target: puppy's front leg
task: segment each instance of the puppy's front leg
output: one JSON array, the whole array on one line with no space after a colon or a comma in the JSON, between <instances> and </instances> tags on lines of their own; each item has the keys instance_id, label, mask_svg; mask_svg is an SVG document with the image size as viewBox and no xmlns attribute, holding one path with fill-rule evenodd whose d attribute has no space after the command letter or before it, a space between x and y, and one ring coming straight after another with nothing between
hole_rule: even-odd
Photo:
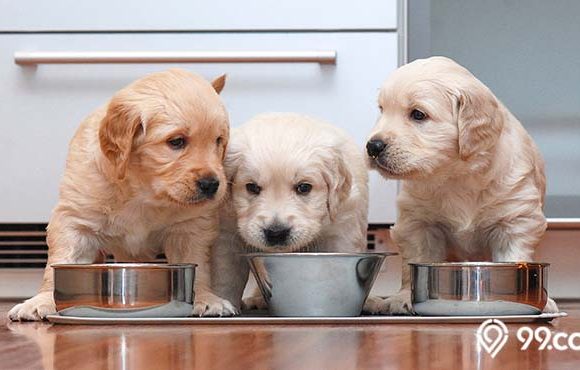
<instances>
[{"instance_id":1,"label":"puppy's front leg","mask_svg":"<svg viewBox=\"0 0 580 370\"><path fill-rule=\"evenodd\" d=\"M421 224L414 222L407 223L403 221L399 221L391 231L391 235L393 239L398 246L402 257L402 282L400 292L379 302L378 301L368 302L365 309L371 313L389 314L396 315L407 315L413 313L411 301L411 276L409 263L423 263L444 261L446 255L445 246L445 237L442 231L435 226Z\"/></svg>"},{"instance_id":2,"label":"puppy's front leg","mask_svg":"<svg viewBox=\"0 0 580 370\"><path fill-rule=\"evenodd\" d=\"M510 262L533 261L533 257L534 249L540 241L546 227L545 221L542 216L538 218L540 222L533 222L533 219L527 217L522 219L517 225L510 225L510 227L498 226L492 229L488 236L488 243L491 249L492 257L493 262ZM547 303L543 310L546 313L555 313L559 312L556 302L549 297ZM517 234L513 231L517 229Z\"/></svg>"},{"instance_id":3,"label":"puppy's front leg","mask_svg":"<svg viewBox=\"0 0 580 370\"><path fill-rule=\"evenodd\" d=\"M198 265L196 269L195 288L195 298L193 315L198 316L230 316L235 315L239 312L230 302L215 295L211 290L211 271L210 257L211 249L217 238L217 231L213 225L217 222L208 220L209 218L203 218L187 225L180 224L179 228L169 231L164 242L164 251L169 263L195 263Z\"/></svg>"},{"instance_id":4,"label":"puppy's front leg","mask_svg":"<svg viewBox=\"0 0 580 370\"><path fill-rule=\"evenodd\" d=\"M272 285L270 280L266 269L263 262L258 260L259 261L254 261L253 266L254 271L257 275L261 277L260 280L262 281L261 285L257 280L258 286L253 291L251 296L243 299L243 303L242 305L245 310L264 310L268 308L268 304L263 296L272 297Z\"/></svg>"},{"instance_id":5,"label":"puppy's front leg","mask_svg":"<svg viewBox=\"0 0 580 370\"><path fill-rule=\"evenodd\" d=\"M211 281L212 291L219 296L225 298L235 306L237 310L241 310L241 303L242 297L249 275L249 266L245 258L241 255L244 252L241 239L235 230L235 225L229 229L224 226L221 231L216 245L211 254Z\"/></svg>"},{"instance_id":6,"label":"puppy's front leg","mask_svg":"<svg viewBox=\"0 0 580 370\"><path fill-rule=\"evenodd\" d=\"M65 263L93 263L98 256L99 246L97 238L92 234L75 225L68 225L57 216L50 223L47 231L48 259L41 286L37 295L15 306L9 311L8 316L12 321L36 321L44 319L48 315L52 314L56 312L56 308L53 296L54 286L54 280L52 264Z\"/></svg>"}]
</instances>

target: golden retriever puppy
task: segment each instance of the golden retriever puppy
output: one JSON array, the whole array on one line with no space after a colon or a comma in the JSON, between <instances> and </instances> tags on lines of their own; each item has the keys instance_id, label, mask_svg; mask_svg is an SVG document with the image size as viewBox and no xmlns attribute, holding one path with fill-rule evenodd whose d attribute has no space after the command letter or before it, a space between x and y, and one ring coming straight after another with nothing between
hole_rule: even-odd
<instances>
[{"instance_id":1,"label":"golden retriever puppy","mask_svg":"<svg viewBox=\"0 0 580 370\"><path fill-rule=\"evenodd\" d=\"M434 57L407 64L393 73L384 84L379 95L380 117L367 144L369 164L387 178L402 180L398 202L399 216L391 235L400 248L403 260L403 275L401 292L383 302L381 312L403 314L411 312L409 262L472 261L531 261L534 249L546 230L546 221L542 210L545 190L544 164L538 149L521 124L481 81L477 79L466 69L449 59L442 57ZM546 307L548 311L558 310L551 299Z\"/></svg>"},{"instance_id":2,"label":"golden retriever puppy","mask_svg":"<svg viewBox=\"0 0 580 370\"><path fill-rule=\"evenodd\" d=\"M227 189L223 164L229 133L228 115L218 94L225 82L223 75L211 84L199 76L182 70L174 69L149 75L120 90L107 105L93 112L80 126L71 142L58 203L52 214L47 231L48 261L40 291L36 296L14 307L8 314L11 320L39 320L55 312L52 263L94 263L103 251L112 253L117 261L145 261L154 259L158 253L164 252L170 263L198 263L194 314L200 315L226 315L235 313L234 306L210 292L209 252L218 234L218 209Z\"/></svg>"},{"instance_id":3,"label":"golden retriever puppy","mask_svg":"<svg viewBox=\"0 0 580 370\"><path fill-rule=\"evenodd\" d=\"M319 252L359 252L366 248L368 193L368 176L363 153L346 133L336 127L306 116L292 113L270 113L259 115L237 129L233 129L226 159L226 171L231 182L231 194L227 205L222 212L220 223L221 231L213 266L215 291L239 307L249 271L248 264L240 254L251 251L278 252L314 251ZM261 296L255 295L244 302L247 308L262 308L266 306Z\"/></svg>"}]
</instances>

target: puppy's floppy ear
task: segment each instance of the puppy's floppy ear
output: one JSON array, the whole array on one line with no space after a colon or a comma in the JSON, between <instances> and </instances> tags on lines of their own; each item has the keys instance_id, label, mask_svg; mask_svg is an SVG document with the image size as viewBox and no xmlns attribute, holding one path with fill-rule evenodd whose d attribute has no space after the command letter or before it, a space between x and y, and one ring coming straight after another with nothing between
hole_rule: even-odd
<instances>
[{"instance_id":1,"label":"puppy's floppy ear","mask_svg":"<svg viewBox=\"0 0 580 370\"><path fill-rule=\"evenodd\" d=\"M224 163L224 167L227 180L231 183L235 177L237 173L239 167L242 161L243 155L243 146L242 139L239 134L237 134L235 128L230 133L230 137L225 154Z\"/></svg>"},{"instance_id":2,"label":"puppy's floppy ear","mask_svg":"<svg viewBox=\"0 0 580 370\"><path fill-rule=\"evenodd\" d=\"M493 93L478 80L463 89L461 88L457 98L458 108L457 120L458 130L458 142L460 158L463 160L467 160L475 154L488 150L497 142L503 128L504 120L499 108L499 104Z\"/></svg>"},{"instance_id":3,"label":"puppy's floppy ear","mask_svg":"<svg viewBox=\"0 0 580 370\"><path fill-rule=\"evenodd\" d=\"M225 74L222 75L214 79L211 83L211 84L217 93L220 94L224 87L226 82L226 79L227 75Z\"/></svg>"},{"instance_id":4,"label":"puppy's floppy ear","mask_svg":"<svg viewBox=\"0 0 580 370\"><path fill-rule=\"evenodd\" d=\"M328 191L327 206L331 222L335 220L340 206L349 196L352 183L352 175L346 164L342 155L338 150L332 150L332 158L326 160L325 166L322 170L323 177L327 185Z\"/></svg>"},{"instance_id":5,"label":"puppy's floppy ear","mask_svg":"<svg viewBox=\"0 0 580 370\"><path fill-rule=\"evenodd\" d=\"M99 130L99 140L101 150L107 159L114 167L117 179L121 180L125 178L127 168L134 138L138 131L144 128L140 115L135 113L127 101L122 95L114 96L110 102L105 116L101 122Z\"/></svg>"}]
</instances>

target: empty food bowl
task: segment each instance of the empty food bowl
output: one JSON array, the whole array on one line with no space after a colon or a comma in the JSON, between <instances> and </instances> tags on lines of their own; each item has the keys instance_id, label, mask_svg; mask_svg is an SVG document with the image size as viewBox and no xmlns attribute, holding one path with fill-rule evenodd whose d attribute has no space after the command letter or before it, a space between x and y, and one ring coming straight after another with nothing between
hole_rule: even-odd
<instances>
[{"instance_id":1,"label":"empty food bowl","mask_svg":"<svg viewBox=\"0 0 580 370\"><path fill-rule=\"evenodd\" d=\"M179 317L192 315L194 294L193 289L196 265L188 264L116 263L112 264L53 264L55 284L54 297L57 309L60 315L88 317Z\"/></svg>"},{"instance_id":2,"label":"empty food bowl","mask_svg":"<svg viewBox=\"0 0 580 370\"><path fill-rule=\"evenodd\" d=\"M316 316L320 317L359 316L376 277L386 256L393 255L395 253L254 253L246 255L261 292L268 305L270 314L274 316Z\"/></svg>"},{"instance_id":3,"label":"empty food bowl","mask_svg":"<svg viewBox=\"0 0 580 370\"><path fill-rule=\"evenodd\" d=\"M436 316L482 316L539 314L545 306L548 298L547 287L547 269L550 264L525 262L509 263L475 262L463 263L411 263L412 297L413 310L419 315Z\"/></svg>"}]
</instances>

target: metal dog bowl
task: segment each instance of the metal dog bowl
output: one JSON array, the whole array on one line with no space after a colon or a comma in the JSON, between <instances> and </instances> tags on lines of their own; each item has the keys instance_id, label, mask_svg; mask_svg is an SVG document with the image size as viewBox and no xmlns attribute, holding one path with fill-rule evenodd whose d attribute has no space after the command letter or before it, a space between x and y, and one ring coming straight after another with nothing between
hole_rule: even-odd
<instances>
[{"instance_id":1,"label":"metal dog bowl","mask_svg":"<svg viewBox=\"0 0 580 370\"><path fill-rule=\"evenodd\" d=\"M548 298L547 289L547 263L532 263L526 262L510 263L469 262L465 263L411 263L412 301L414 311L419 315L434 316L465 316L522 315L539 314L545 306Z\"/></svg>"},{"instance_id":2,"label":"metal dog bowl","mask_svg":"<svg viewBox=\"0 0 580 370\"><path fill-rule=\"evenodd\" d=\"M393 253L254 253L246 255L253 273L263 296L268 304L270 314L274 316L360 316L365 301L370 291L374 281L386 256Z\"/></svg>"},{"instance_id":3,"label":"metal dog bowl","mask_svg":"<svg viewBox=\"0 0 580 370\"><path fill-rule=\"evenodd\" d=\"M116 264L53 264L55 285L54 296L57 309L60 315L69 316L94 317L173 317L188 316L192 315L194 294L193 289L196 265L184 264L120 263Z\"/></svg>"}]
</instances>

